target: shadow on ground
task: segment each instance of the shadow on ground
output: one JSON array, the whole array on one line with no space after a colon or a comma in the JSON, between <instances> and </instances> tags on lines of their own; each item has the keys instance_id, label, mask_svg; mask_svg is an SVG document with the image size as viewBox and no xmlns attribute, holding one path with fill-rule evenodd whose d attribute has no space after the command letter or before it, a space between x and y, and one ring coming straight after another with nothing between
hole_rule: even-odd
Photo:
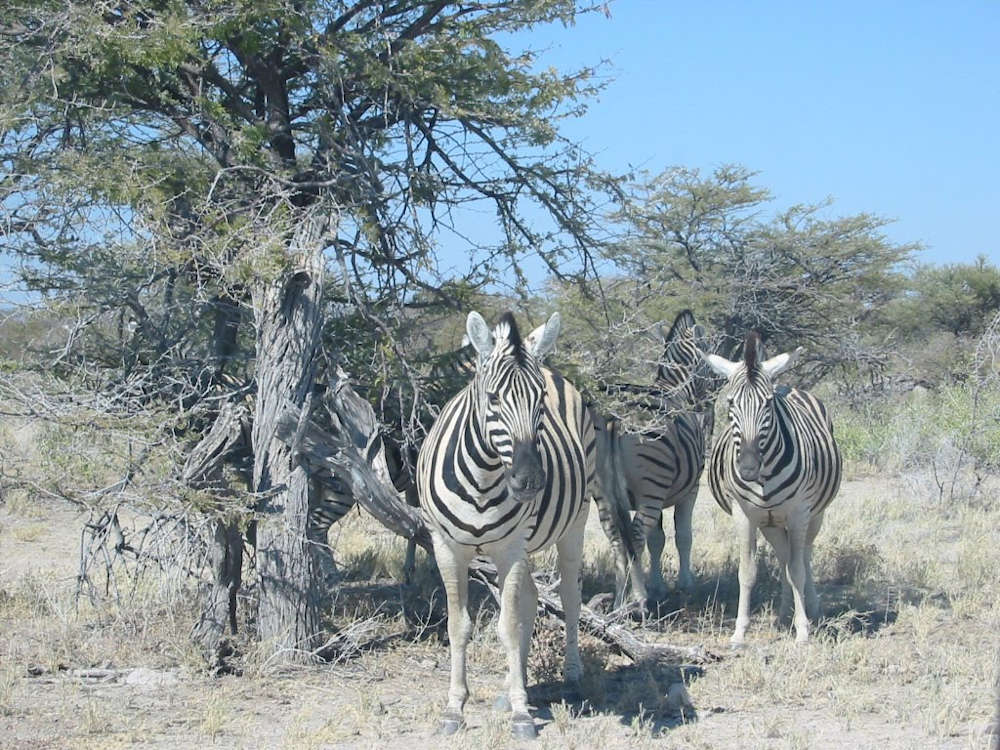
<instances>
[{"instance_id":1,"label":"shadow on ground","mask_svg":"<svg viewBox=\"0 0 1000 750\"><path fill-rule=\"evenodd\" d=\"M618 716L620 724L657 735L663 732L698 720L698 715L688 696L687 686L704 673L700 667L685 667L654 662L646 662L603 669L590 667L587 671L579 694L573 702L566 700L562 682L544 682L529 686L529 702L538 709L534 713L536 719L542 722L541 731L551 730L565 717L570 719L593 714L613 714Z\"/></svg>"}]
</instances>

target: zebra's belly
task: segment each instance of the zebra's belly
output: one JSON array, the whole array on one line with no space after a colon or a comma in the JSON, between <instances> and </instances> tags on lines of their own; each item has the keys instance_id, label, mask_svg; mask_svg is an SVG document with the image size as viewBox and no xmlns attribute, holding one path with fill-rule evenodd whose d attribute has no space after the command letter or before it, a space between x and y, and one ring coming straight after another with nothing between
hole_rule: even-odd
<instances>
[{"instance_id":1,"label":"zebra's belly","mask_svg":"<svg viewBox=\"0 0 1000 750\"><path fill-rule=\"evenodd\" d=\"M744 485L737 494L737 500L745 516L757 527L777 527L786 528L807 523L811 514L811 503L805 498L792 492L768 492L767 485Z\"/></svg>"},{"instance_id":2,"label":"zebra's belly","mask_svg":"<svg viewBox=\"0 0 1000 750\"><path fill-rule=\"evenodd\" d=\"M478 507L465 499L438 495L437 502L423 508L425 522L460 545L478 547L500 541L510 536L520 529L532 529L533 524L530 504L517 503L509 499L484 507Z\"/></svg>"},{"instance_id":3,"label":"zebra's belly","mask_svg":"<svg viewBox=\"0 0 1000 750\"><path fill-rule=\"evenodd\" d=\"M485 509L453 498L450 503L423 508L425 522L447 538L458 544L474 548L481 554L489 554L492 547L523 543L527 552L532 553L557 542L587 509L584 497L574 500L567 498L563 507L552 499L530 503L520 503L510 499Z\"/></svg>"}]
</instances>

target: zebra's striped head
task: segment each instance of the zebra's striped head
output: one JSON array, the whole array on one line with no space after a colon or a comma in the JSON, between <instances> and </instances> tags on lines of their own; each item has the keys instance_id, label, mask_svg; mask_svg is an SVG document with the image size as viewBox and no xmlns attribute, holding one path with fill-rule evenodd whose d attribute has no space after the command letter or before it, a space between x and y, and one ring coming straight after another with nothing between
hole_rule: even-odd
<instances>
[{"instance_id":1,"label":"zebra's striped head","mask_svg":"<svg viewBox=\"0 0 1000 750\"><path fill-rule=\"evenodd\" d=\"M728 415L731 425L738 471L741 477L748 482L762 482L763 459L777 438L774 427L774 389L773 378L793 364L802 351L801 347L790 353L784 353L765 360L761 338L755 330L746 335L743 360L735 363L713 353L704 356L713 371L728 379Z\"/></svg>"},{"instance_id":2,"label":"zebra's striped head","mask_svg":"<svg viewBox=\"0 0 1000 750\"><path fill-rule=\"evenodd\" d=\"M487 445L499 457L506 469L508 491L515 500L525 502L533 500L544 486L546 480L538 447L538 433L543 417L546 388L540 362L553 348L561 325L558 313L553 314L545 325L533 332L526 343L522 340L513 316L509 313L504 314L492 333L481 315L473 311L468 315L467 328L469 339L478 354L478 362L473 384L483 437Z\"/></svg>"},{"instance_id":3,"label":"zebra's striped head","mask_svg":"<svg viewBox=\"0 0 1000 750\"><path fill-rule=\"evenodd\" d=\"M667 389L671 396L687 406L699 411L705 408L718 386L701 353L708 346L708 338L704 328L696 323L692 311L685 309L679 313L669 331L661 327L660 332L664 346L657 373L657 385Z\"/></svg>"}]
</instances>

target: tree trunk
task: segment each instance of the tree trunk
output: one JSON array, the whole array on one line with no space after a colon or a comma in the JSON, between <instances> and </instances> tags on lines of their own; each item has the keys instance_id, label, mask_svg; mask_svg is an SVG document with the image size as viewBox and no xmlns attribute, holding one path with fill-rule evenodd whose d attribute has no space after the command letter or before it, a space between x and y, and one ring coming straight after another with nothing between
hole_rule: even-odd
<instances>
[{"instance_id":1,"label":"tree trunk","mask_svg":"<svg viewBox=\"0 0 1000 750\"><path fill-rule=\"evenodd\" d=\"M205 591L201 614L191 634L201 646L212 666L220 666L224 649L223 644L227 622L231 633L236 633L236 598L242 582L243 538L238 512L213 519L209 553L213 581ZM223 404L211 429L189 455L182 473L183 481L191 487L209 489L222 497L234 495L223 479L223 463L248 450L248 445L244 433L250 417L243 403L230 401Z\"/></svg>"},{"instance_id":2,"label":"tree trunk","mask_svg":"<svg viewBox=\"0 0 1000 750\"><path fill-rule=\"evenodd\" d=\"M237 630L236 609L237 595L242 582L243 536L238 522L217 518L212 521L213 537L209 551L214 582L205 593L200 617L193 630L192 635L202 648L212 667L220 667L229 650L224 639L227 623L231 633L235 634Z\"/></svg>"},{"instance_id":3,"label":"tree trunk","mask_svg":"<svg viewBox=\"0 0 1000 750\"><path fill-rule=\"evenodd\" d=\"M323 223L308 218L301 223L290 248L295 270L273 283L256 288L253 297L257 334L257 374L258 394L253 428L254 486L257 496L256 562L259 579L258 626L260 639L270 644L286 661L305 661L317 645L320 628L321 578L307 535L307 523L312 485L306 467L300 465L291 447L274 438L276 422L287 400L308 412L322 327L321 299L323 276L322 249Z\"/></svg>"}]
</instances>

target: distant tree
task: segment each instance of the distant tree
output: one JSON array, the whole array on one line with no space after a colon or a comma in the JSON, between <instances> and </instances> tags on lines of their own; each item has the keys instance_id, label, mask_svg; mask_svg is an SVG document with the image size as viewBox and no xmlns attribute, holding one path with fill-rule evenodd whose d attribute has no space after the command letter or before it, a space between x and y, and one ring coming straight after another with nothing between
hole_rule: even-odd
<instances>
[{"instance_id":1,"label":"distant tree","mask_svg":"<svg viewBox=\"0 0 1000 750\"><path fill-rule=\"evenodd\" d=\"M880 232L887 222L868 213L833 219L823 218L828 206L795 206L767 217L771 194L752 183L754 174L738 166L723 166L706 176L695 170L674 167L636 186L616 219L628 227L626 237L607 252L616 274L602 278L602 306L589 314L592 336L579 339L600 378L650 377L660 350L656 327L684 308L692 308L698 320L715 333L717 349L729 355L749 329L757 329L774 351L803 346L807 347L808 379L814 380L840 367L878 367L885 363L886 349L868 335L866 324L902 287L899 265L908 258L916 246L891 244ZM570 304L579 304L577 293L567 288L560 290ZM638 340L638 357L631 352Z\"/></svg>"},{"instance_id":2,"label":"distant tree","mask_svg":"<svg viewBox=\"0 0 1000 750\"><path fill-rule=\"evenodd\" d=\"M946 331L955 336L976 337L981 335L1000 307L1000 270L983 256L970 264L948 264L943 266L919 265L908 279L906 293L893 301L885 314L885 321L896 328L907 338L919 337L935 330Z\"/></svg>"},{"instance_id":3,"label":"distant tree","mask_svg":"<svg viewBox=\"0 0 1000 750\"><path fill-rule=\"evenodd\" d=\"M241 554L240 525L251 514L260 521L256 539L260 588L258 634L292 657L314 646L319 624L314 565L303 544L306 512L316 498L305 469L273 435L273 423L287 402L305 405L322 368L360 350L381 353L389 373L357 373L373 383L406 371L404 333L416 327L408 304L459 306L486 283L523 283L522 262L531 254L560 279L587 269L598 236L593 190L614 187L556 130L560 118L581 113L594 87L591 71L536 72L533 52L510 52L493 37L551 21L569 23L586 8L571 0L497 0L484 3L254 0L220 4L146 0L122 4L21 0L7 4L0 25L0 147L3 250L17 258L30 288L62 304L73 323L55 374L66 373L117 396L101 403L127 414L155 403L190 409L224 385L227 372L257 383L252 443L254 500L234 516L232 501L224 502L215 536L233 558ZM472 261L455 279L437 272L441 241L457 242ZM467 223L481 223L484 210L498 230L472 246ZM169 434L198 423L185 414L161 426ZM343 324L324 322L327 310Z\"/></svg>"}]
</instances>

